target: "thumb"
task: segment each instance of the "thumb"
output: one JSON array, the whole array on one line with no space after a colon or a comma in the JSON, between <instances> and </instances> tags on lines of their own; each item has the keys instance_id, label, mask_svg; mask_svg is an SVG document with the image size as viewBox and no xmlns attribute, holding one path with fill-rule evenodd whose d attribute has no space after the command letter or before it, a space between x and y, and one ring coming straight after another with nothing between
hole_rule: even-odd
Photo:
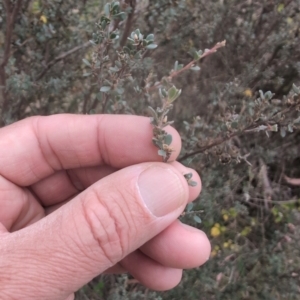
<instances>
[{"instance_id":1,"label":"thumb","mask_svg":"<svg viewBox=\"0 0 300 300\"><path fill-rule=\"evenodd\" d=\"M4 236L0 246L0 269L5 270L7 279L13 278L23 298L26 294L31 299L63 299L96 276L117 263L170 225L182 212L188 200L188 186L182 174L171 165L160 163L145 163L125 168L102 179L90 187L59 209L40 221L19 231ZM15 285L12 287L10 281L3 279L0 284L1 290L13 289L17 300ZM20 289L20 282L24 283Z\"/></svg>"}]
</instances>

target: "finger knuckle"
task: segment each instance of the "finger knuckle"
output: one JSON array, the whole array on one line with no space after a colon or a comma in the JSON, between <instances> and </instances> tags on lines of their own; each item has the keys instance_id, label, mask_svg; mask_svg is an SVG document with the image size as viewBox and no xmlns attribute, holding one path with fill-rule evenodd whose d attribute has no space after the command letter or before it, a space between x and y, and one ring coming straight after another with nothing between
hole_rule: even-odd
<instances>
[{"instance_id":1,"label":"finger knuckle","mask_svg":"<svg viewBox=\"0 0 300 300\"><path fill-rule=\"evenodd\" d=\"M99 193L96 189L89 191L88 195L83 203L83 209L88 229L93 239L96 243L96 247L98 247L108 261L113 265L122 259L128 251L130 240L129 233L134 234L135 228L131 215L126 207L126 201L119 198L123 198L122 193L107 193L109 194Z\"/></svg>"}]
</instances>

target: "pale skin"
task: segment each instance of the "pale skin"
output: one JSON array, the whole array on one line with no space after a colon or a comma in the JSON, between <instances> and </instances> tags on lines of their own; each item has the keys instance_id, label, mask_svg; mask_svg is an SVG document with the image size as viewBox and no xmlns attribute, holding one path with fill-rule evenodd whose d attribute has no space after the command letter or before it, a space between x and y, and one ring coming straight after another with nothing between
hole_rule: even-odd
<instances>
[{"instance_id":1,"label":"pale skin","mask_svg":"<svg viewBox=\"0 0 300 300\"><path fill-rule=\"evenodd\" d=\"M168 127L167 131L173 135L172 146L175 150L170 159L171 163L162 163L156 148L152 143L152 128L148 118L134 116L84 115L57 115L48 117L32 117L0 129L0 299L30 299L69 300L74 298L74 292L100 273L115 273L130 272L142 285L155 290L167 290L176 286L181 280L182 270L200 266L210 257L210 244L206 236L202 231L183 224L178 219L187 203L196 199L201 189L201 181L197 173L175 161L180 152L181 140L175 129ZM193 180L198 182L197 187L189 187L182 174L193 172Z\"/></svg>"}]
</instances>

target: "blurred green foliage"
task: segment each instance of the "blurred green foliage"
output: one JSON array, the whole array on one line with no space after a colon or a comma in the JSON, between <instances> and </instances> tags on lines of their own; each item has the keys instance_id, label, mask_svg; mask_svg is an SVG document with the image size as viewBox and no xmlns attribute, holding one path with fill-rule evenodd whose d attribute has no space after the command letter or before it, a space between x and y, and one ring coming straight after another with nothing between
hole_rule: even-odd
<instances>
[{"instance_id":1,"label":"blurred green foliage","mask_svg":"<svg viewBox=\"0 0 300 300\"><path fill-rule=\"evenodd\" d=\"M212 0L168 0L146 1L125 0L108 4L104 1L51 0L47 1L4 0L0 5L0 87L1 125L8 124L31 115L45 115L64 112L77 113L114 113L148 115L147 106L161 106L158 88L173 85L182 92L169 115L182 136L183 146L180 160L201 173L203 189L192 210L198 218L194 219L187 213L182 220L204 230L212 240L212 253L210 261L199 269L186 271L181 284L173 291L158 293L143 288L129 276L99 276L77 293L77 299L268 299L299 299L300 291L300 183L299 153L300 139L299 131L300 17L300 0ZM196 63L192 69L170 78L171 73L189 64L201 48L203 52L226 39L226 47Z\"/></svg>"}]
</instances>

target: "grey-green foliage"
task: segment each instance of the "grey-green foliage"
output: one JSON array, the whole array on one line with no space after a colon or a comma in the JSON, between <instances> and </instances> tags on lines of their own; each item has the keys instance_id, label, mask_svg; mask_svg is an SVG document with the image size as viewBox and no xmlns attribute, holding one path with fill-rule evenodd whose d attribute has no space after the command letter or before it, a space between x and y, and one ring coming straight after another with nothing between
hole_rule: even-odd
<instances>
[{"instance_id":1,"label":"grey-green foliage","mask_svg":"<svg viewBox=\"0 0 300 300\"><path fill-rule=\"evenodd\" d=\"M84 85L82 58L89 48L88 37L94 29L94 24L102 10L101 2L65 1L18 1L21 5L14 26L13 34L10 41L11 45L10 54L7 64L1 68L6 72L6 95L1 95L3 112L2 113L2 122L6 123L34 114L46 114L58 112L75 112L80 111L79 107L86 92ZM7 14L4 12L0 32L0 56L5 59L5 33L7 29Z\"/></svg>"},{"instance_id":2,"label":"grey-green foliage","mask_svg":"<svg viewBox=\"0 0 300 300\"><path fill-rule=\"evenodd\" d=\"M44 115L63 112L90 113L119 113L148 115L148 106L152 106L155 116L163 104L158 87L173 99L174 91L183 90L168 115L180 133L183 141L181 160L201 174L203 188L201 196L181 219L204 230L212 240L212 258L203 268L186 272L179 287L167 293L148 292L140 286L128 284L128 277L116 278L113 286L106 280L98 293L89 286L78 293L78 299L112 297L124 297L121 299L142 299L145 294L151 299L299 299L299 197L299 188L286 182L285 177L299 178L299 119L300 25L299 1L217 0L213 1L193 0L117 1L19 1L9 3L21 5L12 28L11 40L7 41L7 14L1 1L0 6L0 85L5 85L0 91L2 125L33 115ZM182 69L198 56L226 38L226 47L211 56L202 59L189 69L171 79L171 74ZM11 47L8 57L5 49L8 42ZM166 143L159 143L169 145L170 138L166 136Z\"/></svg>"}]
</instances>

